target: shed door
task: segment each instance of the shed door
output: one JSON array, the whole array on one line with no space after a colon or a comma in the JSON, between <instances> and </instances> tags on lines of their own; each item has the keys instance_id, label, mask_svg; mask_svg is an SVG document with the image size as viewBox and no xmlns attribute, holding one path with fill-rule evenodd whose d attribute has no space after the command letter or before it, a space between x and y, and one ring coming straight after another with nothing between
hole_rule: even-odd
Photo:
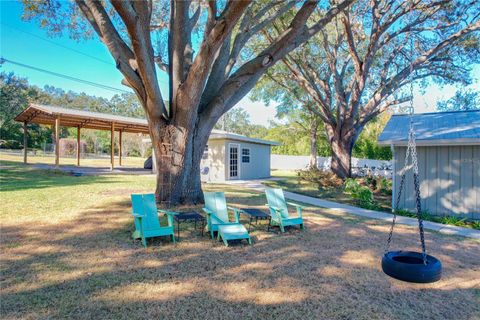
<instances>
[{"instance_id":1,"label":"shed door","mask_svg":"<svg viewBox=\"0 0 480 320\"><path fill-rule=\"evenodd\" d=\"M239 145L237 144L229 144L229 179L238 179L239 177Z\"/></svg>"}]
</instances>

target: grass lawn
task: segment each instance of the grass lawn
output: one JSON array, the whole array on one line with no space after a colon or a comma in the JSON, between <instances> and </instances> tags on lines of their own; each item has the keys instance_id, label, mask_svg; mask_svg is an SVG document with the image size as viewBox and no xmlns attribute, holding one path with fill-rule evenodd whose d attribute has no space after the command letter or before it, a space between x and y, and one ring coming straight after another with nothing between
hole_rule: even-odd
<instances>
[{"instance_id":1,"label":"grass lawn","mask_svg":"<svg viewBox=\"0 0 480 320\"><path fill-rule=\"evenodd\" d=\"M82 167L110 167L110 160L109 156L104 158L92 158L80 159L80 163ZM27 162L31 164L48 164L53 165L55 164L55 160L54 156L34 155L28 155ZM129 167L143 168L144 161L146 160L145 158L135 157L122 157L122 166ZM8 161L23 162L23 154L7 154L3 152L0 152L0 160ZM76 165L77 161L75 157L70 158L62 157L59 159L60 165ZM119 162L118 155L115 155L115 165L118 166Z\"/></svg>"},{"instance_id":2,"label":"grass lawn","mask_svg":"<svg viewBox=\"0 0 480 320\"><path fill-rule=\"evenodd\" d=\"M252 232L253 246L242 243L226 247L199 234L186 225L180 242L175 246L167 238L151 241L147 250L130 238L133 227L129 197L132 192L151 192L154 187L154 176L123 176L75 177L35 170L15 162L1 161L1 193L0 314L2 319L76 318L87 319L138 319L142 318L181 319L409 319L478 319L480 312L480 241L426 232L427 245L430 252L444 263L444 276L440 282L424 285L404 283L385 276L379 267L389 226L385 223L311 207L305 213L306 231L290 230L286 233L266 232L263 225ZM234 186L206 185L206 190L224 190L231 206L264 206L264 195ZM398 225L394 239L394 247L415 250L419 247L416 229Z\"/></svg>"},{"instance_id":3,"label":"grass lawn","mask_svg":"<svg viewBox=\"0 0 480 320\"><path fill-rule=\"evenodd\" d=\"M327 189L320 189L313 183L306 181L299 180L296 171L273 170L272 173L272 177L282 179L280 180L273 180L267 181L263 184L273 187L282 188L289 191L314 197L355 206L359 206L356 199L354 199L348 194L344 193L344 186L334 187ZM378 193L374 194L374 199L379 205L379 211L391 212L391 196Z\"/></svg>"}]
</instances>

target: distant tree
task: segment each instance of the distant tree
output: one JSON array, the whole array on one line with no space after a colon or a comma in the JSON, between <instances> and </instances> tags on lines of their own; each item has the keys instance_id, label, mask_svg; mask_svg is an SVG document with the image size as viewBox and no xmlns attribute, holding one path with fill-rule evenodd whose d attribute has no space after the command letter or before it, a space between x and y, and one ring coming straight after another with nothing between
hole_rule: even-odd
<instances>
[{"instance_id":1,"label":"distant tree","mask_svg":"<svg viewBox=\"0 0 480 320\"><path fill-rule=\"evenodd\" d=\"M200 178L200 163L210 132L222 114L228 111L250 91L261 76L280 59L320 31L342 10L355 0L336 1L336 5L316 0L302 2L292 1L248 1L244 0L212 1L109 1L76 0L73 6L57 0L24 0L24 18L38 20L41 26L53 34L67 28L73 38L91 35L93 30L108 49L115 61L117 69L125 76L123 83L133 89L146 113L158 168L156 193L160 200L176 204L181 202L192 203L203 201ZM246 45L250 40L262 38L261 32L279 18L289 13L289 27L262 49L252 50ZM165 104L158 82L157 67L169 74L169 105ZM173 157L164 157L171 148ZM168 177L169 183L163 183L164 177ZM317 10L317 14L313 18L312 13ZM151 39L158 39L155 44Z\"/></svg>"},{"instance_id":2,"label":"distant tree","mask_svg":"<svg viewBox=\"0 0 480 320\"><path fill-rule=\"evenodd\" d=\"M262 138L269 140L275 141L281 144L272 148L272 154L293 155L309 155L312 159L312 148L309 123L307 122L303 123L300 121L288 118L286 123L275 122L271 122L266 135ZM328 143L322 133L324 132L320 130L317 139L317 156L328 156L330 153L330 149Z\"/></svg>"},{"instance_id":3,"label":"distant tree","mask_svg":"<svg viewBox=\"0 0 480 320\"><path fill-rule=\"evenodd\" d=\"M480 110L480 95L479 91L475 91L471 89L469 90L458 90L453 97L447 100L437 101L437 110L442 112L449 111L457 111L476 110Z\"/></svg>"},{"instance_id":4,"label":"distant tree","mask_svg":"<svg viewBox=\"0 0 480 320\"><path fill-rule=\"evenodd\" d=\"M231 110L221 116L219 120L215 125L214 128L217 129L235 133L242 134L248 133L248 129L251 124L250 118L247 112L242 108L232 108Z\"/></svg>"},{"instance_id":5,"label":"distant tree","mask_svg":"<svg viewBox=\"0 0 480 320\"><path fill-rule=\"evenodd\" d=\"M267 82L274 82L277 87L277 93L266 91L266 95L281 101L287 96L293 97L305 108L311 108L310 100L314 102L312 110L322 119L332 150L331 170L342 178L351 176L351 156L355 143L366 124L387 109L405 102L411 97L404 87L414 80L424 84L431 80L441 83L469 83L471 65L480 62L480 48L478 32L480 28L480 1L455 0L449 1L417 0L413 1L393 0L358 0L334 19L332 24L325 28L301 47L282 58L282 63L268 70L259 84L261 91ZM280 19L274 23L265 34L271 40L289 28L289 23Z\"/></svg>"},{"instance_id":6,"label":"distant tree","mask_svg":"<svg viewBox=\"0 0 480 320\"><path fill-rule=\"evenodd\" d=\"M30 85L26 78L21 78L11 73L1 72L0 77L0 139L4 141L1 147L22 147L23 141L23 124L14 121L14 117L27 108L30 103L44 104L76 109L122 115L141 118L145 117L143 109L135 94L126 94L116 95L110 99L88 95L84 93L78 93L71 91L66 92L62 89L47 85L43 89ZM110 141L108 132L94 131L86 129L82 131L82 135L87 140L87 152L108 152ZM28 138L30 148L42 148L44 143L52 143L52 129L48 126L29 124L29 133ZM127 148L141 150L141 139L124 137L130 142L123 145ZM60 137L76 137L76 129L72 128L61 127Z\"/></svg>"},{"instance_id":7,"label":"distant tree","mask_svg":"<svg viewBox=\"0 0 480 320\"><path fill-rule=\"evenodd\" d=\"M11 73L2 72L0 75L0 139L3 140L2 147L9 148L18 148L23 146L23 124L13 121L15 117L28 107L29 103L43 96L42 92L37 88L29 85L27 79L18 77ZM50 138L51 130L35 124L29 124L28 147L35 148L40 148L44 142Z\"/></svg>"},{"instance_id":8,"label":"distant tree","mask_svg":"<svg viewBox=\"0 0 480 320\"><path fill-rule=\"evenodd\" d=\"M379 146L377 142L378 138L391 116L391 113L387 111L381 114L374 118L370 121L368 123L362 131L354 146L353 151L353 156L360 158L370 159L387 160L392 160L392 155L391 148L387 146Z\"/></svg>"},{"instance_id":9,"label":"distant tree","mask_svg":"<svg viewBox=\"0 0 480 320\"><path fill-rule=\"evenodd\" d=\"M129 93L123 93L120 95L116 94L108 101L107 105L109 106L110 112L118 113L127 116L139 118L145 118L145 113L143 108L140 102L135 94Z\"/></svg>"}]
</instances>

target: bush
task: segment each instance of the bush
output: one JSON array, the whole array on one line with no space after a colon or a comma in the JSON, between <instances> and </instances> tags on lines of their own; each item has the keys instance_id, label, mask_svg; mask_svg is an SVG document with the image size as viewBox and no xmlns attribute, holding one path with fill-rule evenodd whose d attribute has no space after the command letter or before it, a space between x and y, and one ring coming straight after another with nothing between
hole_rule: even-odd
<instances>
[{"instance_id":1,"label":"bush","mask_svg":"<svg viewBox=\"0 0 480 320\"><path fill-rule=\"evenodd\" d=\"M311 182L317 185L318 189L322 188L326 189L340 186L343 184L343 180L339 178L333 173L329 171L324 171L317 168L312 168L308 169L296 171L300 180Z\"/></svg>"},{"instance_id":2,"label":"bush","mask_svg":"<svg viewBox=\"0 0 480 320\"><path fill-rule=\"evenodd\" d=\"M355 179L351 178L347 178L344 184L344 189L346 193L350 193L350 194L356 191L360 186L359 182Z\"/></svg>"},{"instance_id":3,"label":"bush","mask_svg":"<svg viewBox=\"0 0 480 320\"><path fill-rule=\"evenodd\" d=\"M381 209L373 197L373 193L367 185L361 185L359 179L350 178L345 181L344 188L345 193L350 194L352 198L357 200L359 206L366 209L375 210Z\"/></svg>"},{"instance_id":4,"label":"bush","mask_svg":"<svg viewBox=\"0 0 480 320\"><path fill-rule=\"evenodd\" d=\"M23 147L23 145L19 142L15 140L0 140L0 148L9 149L22 149Z\"/></svg>"},{"instance_id":5,"label":"bush","mask_svg":"<svg viewBox=\"0 0 480 320\"><path fill-rule=\"evenodd\" d=\"M369 174L370 175L356 179L358 180L360 185L364 185L368 187L372 192L377 193L381 193L387 195L392 195L392 180L384 178L385 177L380 177Z\"/></svg>"}]
</instances>

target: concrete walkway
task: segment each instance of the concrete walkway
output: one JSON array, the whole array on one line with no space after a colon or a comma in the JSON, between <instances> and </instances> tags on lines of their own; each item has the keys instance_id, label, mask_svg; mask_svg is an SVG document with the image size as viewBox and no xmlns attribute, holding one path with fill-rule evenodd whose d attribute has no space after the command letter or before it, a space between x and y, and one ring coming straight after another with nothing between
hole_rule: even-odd
<instances>
[{"instance_id":1,"label":"concrete walkway","mask_svg":"<svg viewBox=\"0 0 480 320\"><path fill-rule=\"evenodd\" d=\"M391 223L393 216L391 213L382 212L365 209L320 199L286 191L284 191L285 197L291 200L319 207L326 208L368 218L383 220ZM480 231L478 230L442 224L428 221L424 221L424 228L430 230L439 232L443 234L467 237L469 238L480 239ZM261 183L266 180L238 180L234 181L228 181L227 184L239 185L246 188L262 192L265 190L265 186ZM396 224L399 224L417 227L418 223L417 219L403 216L397 216Z\"/></svg>"}]
</instances>

